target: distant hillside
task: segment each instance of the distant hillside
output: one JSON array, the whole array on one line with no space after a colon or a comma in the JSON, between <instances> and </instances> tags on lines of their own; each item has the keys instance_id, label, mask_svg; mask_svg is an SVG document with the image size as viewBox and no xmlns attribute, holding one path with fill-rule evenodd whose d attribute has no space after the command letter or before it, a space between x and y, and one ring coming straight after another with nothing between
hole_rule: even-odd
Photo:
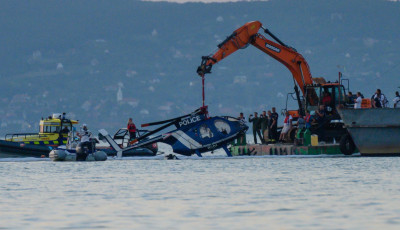
<instances>
[{"instance_id":1,"label":"distant hillside","mask_svg":"<svg viewBox=\"0 0 400 230\"><path fill-rule=\"evenodd\" d=\"M306 1L275 0L264 2L211 3L191 3L181 4L162 2L145 2L128 0L50 1L3 1L0 10L0 41L0 60L2 64L0 71L0 134L15 131L37 131L38 119L53 112L68 112L71 116L88 124L92 129L103 128L114 130L124 125L130 116L139 124L175 116L192 111L201 105L200 78L195 74L202 57L212 52L220 42L234 30L249 21L259 20L284 42L295 48L306 58L315 77L323 76L330 80L336 80L340 70L351 80L351 90L370 95L379 86L390 99L400 85L398 73L400 69L400 2L369 0L327 1ZM217 64L206 80L206 101L213 115L236 115L240 112L248 113L269 109L274 106L281 110L285 105L287 93L293 91L293 82L289 71L276 61L253 47L248 47Z\"/></svg>"}]
</instances>

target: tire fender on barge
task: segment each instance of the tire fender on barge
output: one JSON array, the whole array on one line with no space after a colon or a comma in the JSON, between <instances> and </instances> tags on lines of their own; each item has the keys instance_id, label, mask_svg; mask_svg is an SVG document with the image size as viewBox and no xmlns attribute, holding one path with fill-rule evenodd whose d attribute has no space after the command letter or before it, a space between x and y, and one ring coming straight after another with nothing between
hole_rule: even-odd
<instances>
[{"instance_id":1,"label":"tire fender on barge","mask_svg":"<svg viewBox=\"0 0 400 230\"><path fill-rule=\"evenodd\" d=\"M343 154L348 155L353 155L351 154L355 152L356 147L352 138L350 135L351 134L346 134L342 136L340 140L340 150Z\"/></svg>"}]
</instances>

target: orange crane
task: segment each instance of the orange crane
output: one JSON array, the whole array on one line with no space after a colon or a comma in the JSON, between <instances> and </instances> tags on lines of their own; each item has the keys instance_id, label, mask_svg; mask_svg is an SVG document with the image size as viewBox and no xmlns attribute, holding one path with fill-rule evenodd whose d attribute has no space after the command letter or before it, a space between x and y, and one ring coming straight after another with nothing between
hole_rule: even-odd
<instances>
[{"instance_id":1,"label":"orange crane","mask_svg":"<svg viewBox=\"0 0 400 230\"><path fill-rule=\"evenodd\" d=\"M249 22L237 29L220 44L218 45L218 49L214 54L207 56L203 56L201 64L197 69L197 73L204 78L205 74L211 73L212 66L230 55L240 49L244 49L251 44L278 61L288 68L297 84L295 84L295 91L299 107L299 112L304 115L304 111L307 107L307 105L313 107L314 110L320 101L319 97L322 92L321 89L325 90L325 92L329 91L334 94L334 87L343 88L338 91L336 96L332 95L333 99L338 98L339 100L334 101L332 106L338 105L340 101L344 101L345 97L344 87L338 83L333 83L325 84L324 80L319 78L321 84L313 84L313 80L309 66L305 58L292 47L285 44L267 29L262 26L261 22L257 21ZM270 40L259 33L260 29L273 38L276 42ZM306 99L306 103L300 99L299 91L297 85L298 85L303 95ZM297 111L290 111L294 116L298 117ZM316 85L319 89L319 93Z\"/></svg>"},{"instance_id":2,"label":"orange crane","mask_svg":"<svg viewBox=\"0 0 400 230\"><path fill-rule=\"evenodd\" d=\"M293 48L285 44L267 29L263 27L259 21L249 22L237 29L220 44L216 52L208 56L203 56L201 64L197 69L197 73L202 77L203 83L203 108L204 106L204 75L211 73L212 66L230 55L240 49L244 49L251 44L278 61L288 68L292 75L295 82L294 87L299 110L293 110L288 112L296 119L300 114L304 115L306 109L312 111L317 110L319 105L324 103L330 109L330 113L328 121L324 128L330 133L328 136L336 138L340 137L345 131L336 110L336 106L346 106L346 98L345 87L341 84L345 79L341 79L341 75L339 72L339 81L333 83L327 82L322 78L313 78L307 62L304 57ZM259 33L260 29L275 40L275 42L268 39ZM327 94L331 98L329 103L324 102L323 99ZM299 87L304 98L300 97Z\"/></svg>"},{"instance_id":3,"label":"orange crane","mask_svg":"<svg viewBox=\"0 0 400 230\"><path fill-rule=\"evenodd\" d=\"M211 56L203 56L201 64L198 68L197 73L204 78L204 74L211 73L212 66L236 51L245 48L250 44L254 46L280 62L288 68L304 96L305 92L305 86L313 83L311 72L307 62L302 55L298 53L295 49L285 44L281 41L267 29L262 26L261 22L257 21L249 22L236 30L221 43L218 46L219 49ZM269 40L259 33L259 29L263 29L264 32L272 37L276 42ZM304 113L302 107L300 100L298 100L300 111L300 113ZM296 96L299 98L299 94L297 86L295 85Z\"/></svg>"},{"instance_id":4,"label":"orange crane","mask_svg":"<svg viewBox=\"0 0 400 230\"><path fill-rule=\"evenodd\" d=\"M312 83L312 76L308 65L304 57L293 48L286 45L276 37L267 29L263 28L261 23L258 21L252 21L254 22L249 22L236 30L221 43L218 46L218 51L211 56L207 56L203 57L203 60L197 71L201 75L210 73L212 66L236 51L245 48L250 44L254 46L280 62L288 68L302 91L304 94L304 86ZM261 27L266 33L276 40L278 43L272 41L267 39L261 34L259 32Z\"/></svg>"}]
</instances>

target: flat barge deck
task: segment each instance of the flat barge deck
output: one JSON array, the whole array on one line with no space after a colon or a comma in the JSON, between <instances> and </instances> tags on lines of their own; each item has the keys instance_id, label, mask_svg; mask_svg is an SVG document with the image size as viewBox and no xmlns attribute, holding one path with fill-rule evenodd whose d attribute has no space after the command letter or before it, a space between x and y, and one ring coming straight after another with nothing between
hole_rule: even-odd
<instances>
[{"instance_id":1,"label":"flat barge deck","mask_svg":"<svg viewBox=\"0 0 400 230\"><path fill-rule=\"evenodd\" d=\"M260 144L246 144L248 145L236 146L232 146L230 150L233 156L240 156L251 155L255 156L272 155L323 155L321 154L330 155L344 155L340 150L339 144L321 144L314 146L298 146L291 144L270 144L266 145Z\"/></svg>"}]
</instances>

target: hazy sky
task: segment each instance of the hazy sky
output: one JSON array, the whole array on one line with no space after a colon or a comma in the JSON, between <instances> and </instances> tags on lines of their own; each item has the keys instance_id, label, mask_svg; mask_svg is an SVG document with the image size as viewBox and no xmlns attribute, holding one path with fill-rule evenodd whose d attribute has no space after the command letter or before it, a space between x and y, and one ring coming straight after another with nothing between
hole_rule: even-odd
<instances>
[{"instance_id":1,"label":"hazy sky","mask_svg":"<svg viewBox=\"0 0 400 230\"><path fill-rule=\"evenodd\" d=\"M180 3L195 2L212 3L218 2L220 3L227 2L231 2L248 1L269 1L267 0L142 0L145 1L162 2L173 2Z\"/></svg>"},{"instance_id":2,"label":"hazy sky","mask_svg":"<svg viewBox=\"0 0 400 230\"><path fill-rule=\"evenodd\" d=\"M218 2L220 3L227 2L231 2L248 1L270 1L268 0L141 0L144 1L162 2L173 2L180 3L195 2L212 3ZM400 0L387 0L385 1L400 2Z\"/></svg>"}]
</instances>

